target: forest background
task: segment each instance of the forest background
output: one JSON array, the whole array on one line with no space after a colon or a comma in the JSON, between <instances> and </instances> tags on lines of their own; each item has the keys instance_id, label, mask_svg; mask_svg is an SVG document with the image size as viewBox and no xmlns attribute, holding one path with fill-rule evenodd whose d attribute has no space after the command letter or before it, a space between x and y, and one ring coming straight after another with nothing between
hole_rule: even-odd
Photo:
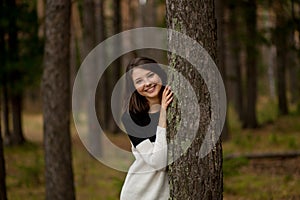
<instances>
[{"instance_id":1,"label":"forest background","mask_svg":"<svg viewBox=\"0 0 300 200\"><path fill-rule=\"evenodd\" d=\"M300 53L300 0L243 1L233 0L215 0L215 15L217 19L218 37L218 59L217 64L221 72L226 88L228 103L227 121L222 134L223 147L224 199L300 199L300 161L299 157L300 135ZM48 78L43 73L43 61L45 54L45 21L46 9L44 0L27 1L23 0L0 0L0 46L1 136L1 141L4 147L5 173L0 173L1 189L5 180L8 199L42 199L45 195L45 154L43 125L48 122L43 120L42 80ZM84 59L95 46L109 37L126 30L145 26L166 27L166 2L161 0L76 0L71 2L70 33L70 57L69 84L72 88L77 71ZM72 162L74 170L74 185L77 199L117 199L126 174L106 167L91 157L84 148L71 121ZM165 52L152 49L131 52L121 57L112 63L99 83L99 93L97 97L97 106L99 122L110 139L121 148L130 150L130 145L126 135L122 132L114 121L110 109L105 102L109 102L114 85L124 72L126 64L132 57L146 54L166 64L168 60ZM122 45L129 45L124 40Z\"/></svg>"}]
</instances>

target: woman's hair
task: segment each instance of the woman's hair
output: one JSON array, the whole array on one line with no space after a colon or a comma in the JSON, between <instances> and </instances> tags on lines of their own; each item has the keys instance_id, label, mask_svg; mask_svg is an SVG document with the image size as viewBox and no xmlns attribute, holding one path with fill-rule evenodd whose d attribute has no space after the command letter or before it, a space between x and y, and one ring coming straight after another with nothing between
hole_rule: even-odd
<instances>
[{"instance_id":1,"label":"woman's hair","mask_svg":"<svg viewBox=\"0 0 300 200\"><path fill-rule=\"evenodd\" d=\"M167 80L167 76L166 72L162 69L156 61L150 58L144 57L139 57L132 59L127 66L126 71L126 94L127 96L124 108L126 110L124 111L129 111L130 113L137 114L147 113L148 112L150 107L149 108L148 100L143 96L138 93L134 85L134 83L132 77L132 72L134 68L139 68L149 70L153 72L159 76L162 81L162 87L159 93L159 97L161 100L163 90L164 90Z\"/></svg>"}]
</instances>

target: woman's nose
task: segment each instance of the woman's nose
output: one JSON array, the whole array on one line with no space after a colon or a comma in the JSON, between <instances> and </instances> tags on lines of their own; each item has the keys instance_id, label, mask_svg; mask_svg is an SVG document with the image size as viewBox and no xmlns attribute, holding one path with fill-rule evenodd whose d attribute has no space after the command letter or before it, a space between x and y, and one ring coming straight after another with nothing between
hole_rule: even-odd
<instances>
[{"instance_id":1,"label":"woman's nose","mask_svg":"<svg viewBox=\"0 0 300 200\"><path fill-rule=\"evenodd\" d=\"M152 83L148 80L150 79L146 79L145 81L145 85L148 86Z\"/></svg>"}]
</instances>

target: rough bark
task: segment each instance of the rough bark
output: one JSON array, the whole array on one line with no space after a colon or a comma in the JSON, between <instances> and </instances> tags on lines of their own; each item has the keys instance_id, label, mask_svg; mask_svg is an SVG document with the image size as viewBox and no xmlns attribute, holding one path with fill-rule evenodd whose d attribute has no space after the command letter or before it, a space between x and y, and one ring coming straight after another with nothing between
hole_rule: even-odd
<instances>
[{"instance_id":1,"label":"rough bark","mask_svg":"<svg viewBox=\"0 0 300 200\"><path fill-rule=\"evenodd\" d=\"M222 192L223 188L222 177L222 149L220 140L219 139L212 151L202 159L200 151L205 133L211 118L210 111L211 107L210 102L210 96L215 94L209 94L206 85L200 75L196 71L191 69L191 65L181 57L173 55L169 55L169 65L184 75L188 80L194 89L198 100L198 104L200 108L201 118L199 122L199 128L196 134L196 138L186 152L177 160L169 166L168 171L170 182L170 191L171 199L222 199ZM201 0L197 1L179 0L168 0L166 5L167 9L167 27L181 32L189 36L201 44L208 52L214 60L216 60L217 40L217 34L214 4L214 0ZM180 105L175 101L169 110L168 117L168 134L171 139L176 133L176 127L179 122L187 119L179 119L181 106L186 106L191 110L196 109L188 105ZM172 87L175 87L178 92L183 92L184 88L180 88L180 80L172 80ZM174 149L170 149L171 153L171 157L180 153L182 144L177 144ZM190 133L182 133L187 140L189 140ZM189 55L193 57L198 55ZM181 97L185 99L190 97ZM192 47L184 47L187 48L194 48ZM192 118L195 116L189 116Z\"/></svg>"},{"instance_id":2,"label":"rough bark","mask_svg":"<svg viewBox=\"0 0 300 200\"><path fill-rule=\"evenodd\" d=\"M244 8L245 10L244 15L245 23L247 23L246 30L246 38L247 38L245 46L246 46L246 84L247 82L246 89L246 95L247 97L245 117L243 127L248 128L255 128L258 126L257 121L256 111L257 95L257 38L256 5L256 0L249 0L244 2Z\"/></svg>"},{"instance_id":3,"label":"rough bark","mask_svg":"<svg viewBox=\"0 0 300 200\"><path fill-rule=\"evenodd\" d=\"M46 200L73 200L75 197L71 151L70 126L70 70L69 65L70 43L70 12L71 4L70 0L46 0L45 37L44 68L42 81L43 103L44 138L45 160Z\"/></svg>"}]
</instances>

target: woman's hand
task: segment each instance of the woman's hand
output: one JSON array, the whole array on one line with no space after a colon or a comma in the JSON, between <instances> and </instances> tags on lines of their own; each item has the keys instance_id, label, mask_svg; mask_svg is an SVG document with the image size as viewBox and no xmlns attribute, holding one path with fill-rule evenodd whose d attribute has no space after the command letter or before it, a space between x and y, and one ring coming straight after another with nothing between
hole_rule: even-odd
<instances>
[{"instance_id":1,"label":"woman's hand","mask_svg":"<svg viewBox=\"0 0 300 200\"><path fill-rule=\"evenodd\" d=\"M164 90L162 96L161 108L165 110L167 110L168 105L172 102L173 98L173 92L171 91L171 87L167 85Z\"/></svg>"}]
</instances>

